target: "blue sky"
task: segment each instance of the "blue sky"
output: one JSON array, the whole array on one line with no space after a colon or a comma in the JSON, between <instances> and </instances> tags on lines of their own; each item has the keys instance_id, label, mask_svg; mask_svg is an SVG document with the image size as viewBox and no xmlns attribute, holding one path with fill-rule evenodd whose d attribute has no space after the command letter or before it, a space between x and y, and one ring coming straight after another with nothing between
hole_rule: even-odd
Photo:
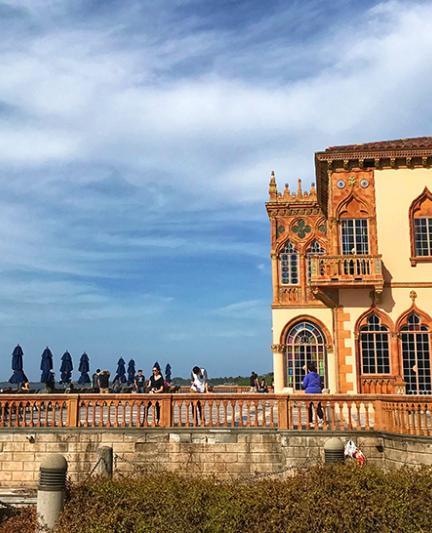
<instances>
[{"instance_id":1,"label":"blue sky","mask_svg":"<svg viewBox=\"0 0 432 533\"><path fill-rule=\"evenodd\" d=\"M432 2L388 1L156 0L152 1L0 0L0 344L3 378L9 377L10 355L16 343L23 345L27 374L38 379L40 355L47 344L54 353L57 372L62 354L68 348L77 364L80 354L87 350L92 366L114 368L118 357L134 358L147 375L154 360L171 363L175 375L187 375L193 364L205 365L211 375L234 375L271 370L271 291L268 224L264 206L270 171L275 169L279 183L294 183L299 175L309 184L314 178L313 153L330 145L432 134L432 22Z\"/></svg>"}]
</instances>

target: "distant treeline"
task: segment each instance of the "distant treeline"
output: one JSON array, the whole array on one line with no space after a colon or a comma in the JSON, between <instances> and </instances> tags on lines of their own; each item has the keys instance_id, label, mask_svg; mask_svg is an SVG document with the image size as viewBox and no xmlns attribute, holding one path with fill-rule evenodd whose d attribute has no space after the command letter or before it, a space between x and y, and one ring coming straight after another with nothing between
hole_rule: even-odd
<instances>
[{"instance_id":1,"label":"distant treeline","mask_svg":"<svg viewBox=\"0 0 432 533\"><path fill-rule=\"evenodd\" d=\"M235 377L231 376L232 377L214 377L216 378L209 377L208 381L210 386L223 385L230 385L249 386L250 382L249 376L239 376ZM172 381L174 385L186 386L191 384L191 378L175 377ZM271 385L273 378L273 373L268 373L259 375L260 378L265 378L267 385Z\"/></svg>"}]
</instances>

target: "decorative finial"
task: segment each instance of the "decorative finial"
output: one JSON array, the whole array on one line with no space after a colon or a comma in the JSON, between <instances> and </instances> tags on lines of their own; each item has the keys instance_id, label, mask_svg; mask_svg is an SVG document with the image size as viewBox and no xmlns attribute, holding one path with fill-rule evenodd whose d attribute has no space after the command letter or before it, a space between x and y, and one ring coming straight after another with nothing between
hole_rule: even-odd
<instances>
[{"instance_id":1,"label":"decorative finial","mask_svg":"<svg viewBox=\"0 0 432 533\"><path fill-rule=\"evenodd\" d=\"M297 196L300 197L301 197L303 193L302 192L302 182L301 178L298 178L298 183Z\"/></svg>"},{"instance_id":2,"label":"decorative finial","mask_svg":"<svg viewBox=\"0 0 432 533\"><path fill-rule=\"evenodd\" d=\"M273 171L272 170L269 185L269 191L270 199L275 199L277 196L277 186L275 176L275 172Z\"/></svg>"},{"instance_id":3,"label":"decorative finial","mask_svg":"<svg viewBox=\"0 0 432 533\"><path fill-rule=\"evenodd\" d=\"M417 293L413 290L411 290L409 294L409 296L412 302L412 305L416 304L415 303L415 301L417 297Z\"/></svg>"},{"instance_id":4,"label":"decorative finial","mask_svg":"<svg viewBox=\"0 0 432 533\"><path fill-rule=\"evenodd\" d=\"M312 183L311 186L310 191L310 195L316 196L316 190L315 183Z\"/></svg>"},{"instance_id":5,"label":"decorative finial","mask_svg":"<svg viewBox=\"0 0 432 533\"><path fill-rule=\"evenodd\" d=\"M285 184L284 195L283 193L284 198L289 198L290 194L289 185L288 183Z\"/></svg>"}]
</instances>

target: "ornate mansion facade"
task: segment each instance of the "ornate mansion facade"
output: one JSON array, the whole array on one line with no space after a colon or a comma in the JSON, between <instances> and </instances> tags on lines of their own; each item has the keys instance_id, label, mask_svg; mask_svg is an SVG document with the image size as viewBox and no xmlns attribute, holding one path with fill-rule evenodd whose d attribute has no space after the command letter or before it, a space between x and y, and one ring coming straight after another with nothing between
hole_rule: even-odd
<instances>
[{"instance_id":1,"label":"ornate mansion facade","mask_svg":"<svg viewBox=\"0 0 432 533\"><path fill-rule=\"evenodd\" d=\"M271 227L273 354L275 392L300 392L306 362L314 360L325 387L332 393L350 393L431 394L432 279L432 137L332 147L315 154L316 172L316 188L312 185L309 192L303 192L300 179L297 191L291 192L287 185L279 193L274 173L270 178L269 199L266 205Z\"/></svg>"}]
</instances>

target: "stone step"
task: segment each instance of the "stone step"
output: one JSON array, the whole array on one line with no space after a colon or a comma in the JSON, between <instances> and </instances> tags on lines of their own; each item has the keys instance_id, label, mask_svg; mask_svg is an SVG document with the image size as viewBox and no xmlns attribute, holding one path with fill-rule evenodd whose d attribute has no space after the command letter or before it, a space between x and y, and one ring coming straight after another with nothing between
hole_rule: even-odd
<instances>
[{"instance_id":1,"label":"stone step","mask_svg":"<svg viewBox=\"0 0 432 533\"><path fill-rule=\"evenodd\" d=\"M35 490L28 489L10 488L0 488L0 505L3 504L7 506L22 507L32 505L36 505L37 498L37 494Z\"/></svg>"}]
</instances>

